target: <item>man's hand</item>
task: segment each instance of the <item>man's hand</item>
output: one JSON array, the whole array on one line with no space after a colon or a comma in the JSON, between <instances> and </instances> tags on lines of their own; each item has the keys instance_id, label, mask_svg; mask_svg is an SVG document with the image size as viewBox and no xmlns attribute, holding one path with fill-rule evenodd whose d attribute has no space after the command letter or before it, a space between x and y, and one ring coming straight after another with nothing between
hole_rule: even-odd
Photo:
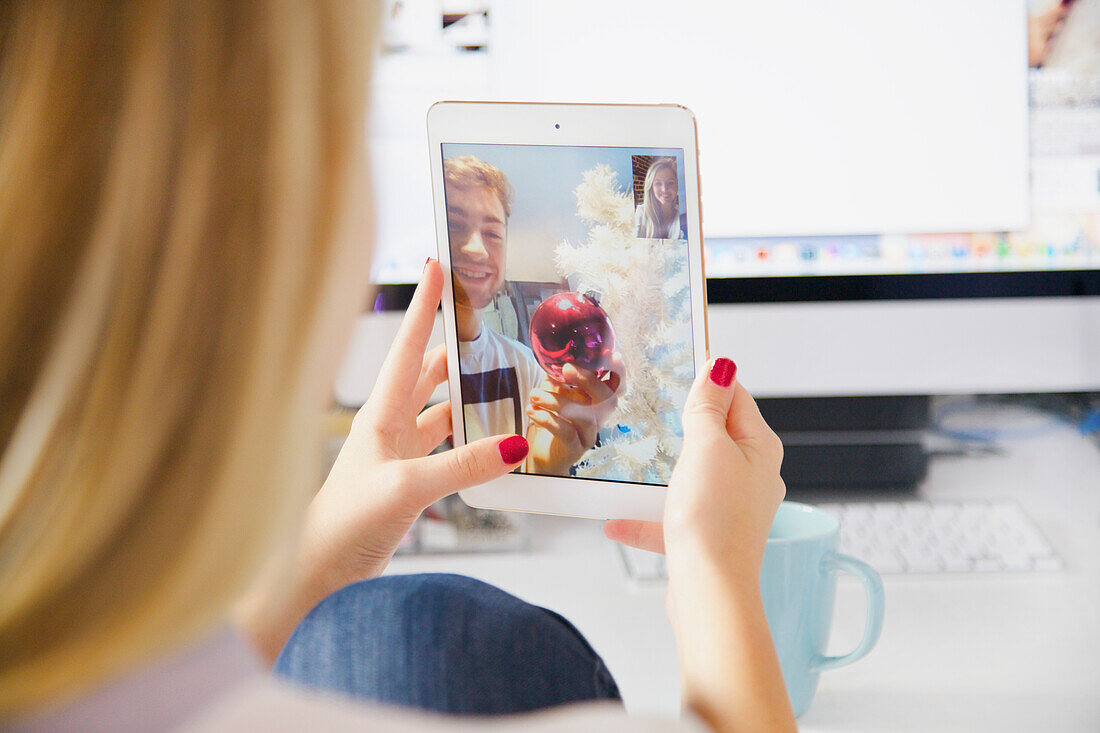
<instances>
[{"instance_id":1,"label":"man's hand","mask_svg":"<svg viewBox=\"0 0 1100 733\"><path fill-rule=\"evenodd\" d=\"M598 430L616 408L619 391L622 385L623 363L617 353L612 360L611 370L606 380L601 380L592 372L567 363L563 368L564 385L545 377L539 387L531 391L526 413L530 423L527 434L530 451L524 470L532 474L567 475L570 467L579 461L585 452L594 446Z\"/></svg>"}]
</instances>

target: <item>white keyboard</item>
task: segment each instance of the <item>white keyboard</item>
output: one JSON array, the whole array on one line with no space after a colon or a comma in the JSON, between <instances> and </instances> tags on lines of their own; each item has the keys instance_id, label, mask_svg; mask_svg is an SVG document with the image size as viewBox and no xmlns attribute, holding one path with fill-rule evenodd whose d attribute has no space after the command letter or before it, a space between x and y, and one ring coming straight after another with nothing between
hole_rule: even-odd
<instances>
[{"instance_id":1,"label":"white keyboard","mask_svg":"<svg viewBox=\"0 0 1100 733\"><path fill-rule=\"evenodd\" d=\"M842 523L838 551L866 561L882 574L1025 572L1062 570L1065 564L1020 507L1015 502L970 500L957 502L925 501L834 503L817 505L838 518ZM639 581L664 579L667 575L663 556L630 548L620 547L628 576Z\"/></svg>"},{"instance_id":2,"label":"white keyboard","mask_svg":"<svg viewBox=\"0 0 1100 733\"><path fill-rule=\"evenodd\" d=\"M906 501L902 502L868 502L818 505L842 521L838 551L864 560L882 574L913 573L962 573L1056 571L1063 569L1064 563L1017 503L1004 501L991 502L983 501L944 502Z\"/></svg>"}]
</instances>

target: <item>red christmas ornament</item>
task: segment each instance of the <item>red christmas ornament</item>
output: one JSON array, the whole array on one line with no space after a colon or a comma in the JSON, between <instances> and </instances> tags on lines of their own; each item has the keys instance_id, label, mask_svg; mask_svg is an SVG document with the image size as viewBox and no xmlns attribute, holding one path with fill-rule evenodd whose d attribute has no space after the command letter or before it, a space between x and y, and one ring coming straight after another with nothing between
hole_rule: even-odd
<instances>
[{"instance_id":1,"label":"red christmas ornament","mask_svg":"<svg viewBox=\"0 0 1100 733\"><path fill-rule=\"evenodd\" d=\"M548 297L534 311L530 324L530 343L537 361L553 380L563 383L562 368L567 363L573 363L577 368L594 372L600 380L609 373L615 344L614 330L607 314L593 297L574 292L564 292Z\"/></svg>"}]
</instances>

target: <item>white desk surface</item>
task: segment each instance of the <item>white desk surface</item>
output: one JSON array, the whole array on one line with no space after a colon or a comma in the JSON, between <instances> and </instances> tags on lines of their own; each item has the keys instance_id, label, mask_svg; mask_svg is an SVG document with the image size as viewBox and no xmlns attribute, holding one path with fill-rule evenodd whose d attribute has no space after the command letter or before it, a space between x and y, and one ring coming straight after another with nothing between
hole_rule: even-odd
<instances>
[{"instance_id":1,"label":"white desk surface","mask_svg":"<svg viewBox=\"0 0 1100 733\"><path fill-rule=\"evenodd\" d=\"M931 499L985 498L1017 500L1067 562L1064 572L1026 574L885 576L886 606L884 630L875 650L854 665L822 674L815 701L799 722L804 731L1100 731L1100 451L1066 426L1042 438L1007 443L1006 456L935 459L920 494ZM451 571L481 578L534 603L554 609L573 621L603 656L619 684L629 711L675 715L679 708L678 675L673 636L664 615L664 586L639 587L627 578L616 549L603 536L598 522L547 517L532 517L533 548L530 553L398 557L389 572ZM853 648L862 630L863 591L856 581L841 576L829 652L839 653Z\"/></svg>"}]
</instances>

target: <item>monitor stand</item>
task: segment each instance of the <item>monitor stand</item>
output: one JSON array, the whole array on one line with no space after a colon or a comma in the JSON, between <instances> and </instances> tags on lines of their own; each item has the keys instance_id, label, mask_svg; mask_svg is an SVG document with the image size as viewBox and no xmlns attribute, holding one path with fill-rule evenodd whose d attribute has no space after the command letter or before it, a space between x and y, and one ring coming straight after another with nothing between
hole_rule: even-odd
<instances>
[{"instance_id":1,"label":"monitor stand","mask_svg":"<svg viewBox=\"0 0 1100 733\"><path fill-rule=\"evenodd\" d=\"M763 398L758 401L762 414L783 441L784 459L781 472L787 487L787 498L795 500L834 494L847 499L873 498L886 493L912 493L926 474L929 459L924 437L930 423L931 397L910 395L800 398Z\"/></svg>"}]
</instances>

